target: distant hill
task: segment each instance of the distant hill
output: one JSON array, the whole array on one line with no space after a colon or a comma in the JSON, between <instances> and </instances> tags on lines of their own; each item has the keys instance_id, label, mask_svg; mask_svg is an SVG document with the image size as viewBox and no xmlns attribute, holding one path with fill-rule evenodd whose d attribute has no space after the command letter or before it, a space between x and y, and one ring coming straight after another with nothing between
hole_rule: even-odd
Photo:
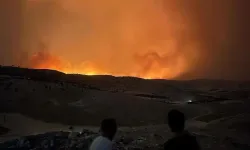
<instances>
[{"instance_id":1,"label":"distant hill","mask_svg":"<svg viewBox=\"0 0 250 150\"><path fill-rule=\"evenodd\" d=\"M31 117L36 118L50 122L56 122L76 124L98 124L101 119L107 117L112 116L119 119L122 125L157 123L162 123L166 111L172 108L177 107L181 109L190 116L206 112L198 103L217 102L221 102L226 100L245 99L249 99L249 84L245 82L241 82L221 80L208 80L204 79L183 81L179 80L169 80L155 79L151 80L132 77L116 77L108 75L101 75L91 76L76 74L66 74L55 70L39 69L33 69L5 66L0 67L0 91L1 99L0 112L16 112L24 114ZM195 105L186 105L190 101ZM175 104L181 104L179 107Z\"/></svg>"},{"instance_id":2,"label":"distant hill","mask_svg":"<svg viewBox=\"0 0 250 150\"><path fill-rule=\"evenodd\" d=\"M42 81L55 81L74 82L84 81L89 80L87 81L96 80L105 80L110 81L108 80L113 80L115 77L111 75L91 75L93 76L78 74L66 74L62 72L54 70L46 69L36 69L26 68L11 66L0 66L0 75L5 75L18 78L22 78L26 79ZM135 77L118 77L121 78L125 78L135 80L142 80L142 79Z\"/></svg>"},{"instance_id":3,"label":"distant hill","mask_svg":"<svg viewBox=\"0 0 250 150\"><path fill-rule=\"evenodd\" d=\"M24 68L9 66L1 66L0 69L0 75L10 75L8 76L23 78L35 80L44 80L42 81L51 80L58 80L62 79L65 74L61 72L53 70L43 69L34 69Z\"/></svg>"},{"instance_id":4,"label":"distant hill","mask_svg":"<svg viewBox=\"0 0 250 150\"><path fill-rule=\"evenodd\" d=\"M0 66L0 75L5 75L17 78L48 82L64 82L89 85L96 87L102 88L103 87L108 88L105 86L114 87L124 87L124 85L126 89L133 89L133 86L138 85L145 86L149 84L155 84L159 85L166 84L169 86L190 88L188 87L199 89L208 87L209 89L214 87L219 88L219 87L223 88L236 87L245 88L249 88L250 84L250 81L241 81L219 80L202 79L186 80L175 80L153 79L143 79L135 77L123 76L125 77L115 77L111 75L95 75L91 76L79 74L66 74L62 72L54 70L46 69L35 69L25 68L10 66Z\"/></svg>"}]
</instances>

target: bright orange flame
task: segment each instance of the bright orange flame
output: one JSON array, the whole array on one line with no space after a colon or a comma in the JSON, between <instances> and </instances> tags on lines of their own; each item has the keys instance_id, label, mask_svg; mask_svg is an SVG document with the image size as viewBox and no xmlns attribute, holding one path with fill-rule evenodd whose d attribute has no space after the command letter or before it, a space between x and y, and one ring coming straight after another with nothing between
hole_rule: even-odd
<instances>
[{"instance_id":1,"label":"bright orange flame","mask_svg":"<svg viewBox=\"0 0 250 150\"><path fill-rule=\"evenodd\" d=\"M77 74L94 75L103 74L107 74L96 67L92 64L88 62L83 63L81 64L76 68L72 67L72 66L69 62L65 61L64 61L58 57L52 55L46 51L40 51L31 56L29 64L30 63L32 66L32 68L41 69L49 69L61 71L65 73L72 74L70 73Z\"/></svg>"},{"instance_id":2,"label":"bright orange flame","mask_svg":"<svg viewBox=\"0 0 250 150\"><path fill-rule=\"evenodd\" d=\"M156 55L158 54L150 53L145 56L135 56L136 61L135 62L135 66L134 72L124 73L115 73L108 69L109 68L104 69L99 67L95 64L90 62L84 62L77 66L73 66L68 62L63 60L58 57L53 55L46 51L39 51L31 56L29 64L31 64L32 69L33 68L40 69L49 69L61 71L68 74L74 74L97 75L103 75L126 76L134 76L149 79L160 78L158 79L165 78L173 78L179 75L185 68L185 62L184 64L182 57L179 61L175 62L175 66L173 66L169 68L165 67L166 65L167 64L162 64L161 59L166 59ZM178 60L178 58L174 58L176 59Z\"/></svg>"}]
</instances>

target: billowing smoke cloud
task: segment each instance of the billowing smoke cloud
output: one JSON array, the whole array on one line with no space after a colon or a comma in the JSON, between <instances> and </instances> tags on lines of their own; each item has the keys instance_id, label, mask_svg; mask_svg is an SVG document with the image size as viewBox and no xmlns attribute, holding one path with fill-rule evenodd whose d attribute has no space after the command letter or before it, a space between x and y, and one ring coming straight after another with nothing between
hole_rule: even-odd
<instances>
[{"instance_id":1,"label":"billowing smoke cloud","mask_svg":"<svg viewBox=\"0 0 250 150\"><path fill-rule=\"evenodd\" d=\"M250 68L248 64L250 64L249 58L250 54L249 49L250 47L248 43L250 42L248 37L250 29L249 28L250 23L248 18L249 10L248 5L249 7L250 2L246 0L237 1L237 0L214 0L210 1L205 1L207 2L199 1L190 5L190 9L194 10L193 15L191 15L194 19L198 35L200 39L199 41L202 46L199 62L195 70L188 73L192 76L197 76L209 78L232 79L241 79L239 80L249 79L250 72Z\"/></svg>"},{"instance_id":2,"label":"billowing smoke cloud","mask_svg":"<svg viewBox=\"0 0 250 150\"><path fill-rule=\"evenodd\" d=\"M0 35L1 48L1 63L15 64L38 68L49 68L61 70L65 72L76 72L83 73L90 72L120 75L129 75L153 78L212 78L235 79L248 79L250 74L250 70L248 58L249 54L248 38L246 36L249 32L249 23L246 17L248 8L246 8L248 1L246 0L239 1L235 0L218 0L206 1L192 0L188 1L184 0L104 0L27 0L20 3L16 2L17 9L11 9L12 5L7 3L9 0L1 0L2 5L0 7L5 6L1 11L1 18L5 18L5 26L1 27L5 34ZM46 51L39 46L41 42L45 43ZM15 58L16 54L22 56L19 61ZM27 51L30 58L24 57ZM7 18L14 18L11 20Z\"/></svg>"},{"instance_id":3,"label":"billowing smoke cloud","mask_svg":"<svg viewBox=\"0 0 250 150\"><path fill-rule=\"evenodd\" d=\"M23 53L18 53L22 51L23 51L21 38L22 38L21 34L22 22L22 14L24 5L24 1L16 1L0 0L0 64L8 65L12 65L22 63L21 58L23 57Z\"/></svg>"}]
</instances>

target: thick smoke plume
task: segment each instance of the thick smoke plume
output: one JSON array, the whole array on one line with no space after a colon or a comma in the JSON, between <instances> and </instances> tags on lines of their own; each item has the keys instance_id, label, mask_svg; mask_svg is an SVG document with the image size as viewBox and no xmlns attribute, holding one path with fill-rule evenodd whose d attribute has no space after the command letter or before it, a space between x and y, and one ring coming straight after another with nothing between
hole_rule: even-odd
<instances>
[{"instance_id":1,"label":"thick smoke plume","mask_svg":"<svg viewBox=\"0 0 250 150\"><path fill-rule=\"evenodd\" d=\"M104 74L137 76L147 78L165 78L169 79L176 78L184 79L189 78L210 78L233 79L249 79L250 71L248 57L249 41L247 37L249 30L249 25L247 7L249 2L246 0L239 1L235 0L216 0L206 1L192 0L188 1L184 0L84 0L27 0L11 2L8 0L0 0L1 32L0 38L1 50L0 49L1 64L9 65L13 64L27 67L56 69L68 73Z\"/></svg>"},{"instance_id":2,"label":"thick smoke plume","mask_svg":"<svg viewBox=\"0 0 250 150\"><path fill-rule=\"evenodd\" d=\"M0 0L0 64L9 64L7 65L13 64L17 64L21 63L21 58L24 56L17 56L21 54L19 52L23 51L21 44L22 44L21 38L22 20L22 12L23 2L21 1L16 1Z\"/></svg>"}]
</instances>

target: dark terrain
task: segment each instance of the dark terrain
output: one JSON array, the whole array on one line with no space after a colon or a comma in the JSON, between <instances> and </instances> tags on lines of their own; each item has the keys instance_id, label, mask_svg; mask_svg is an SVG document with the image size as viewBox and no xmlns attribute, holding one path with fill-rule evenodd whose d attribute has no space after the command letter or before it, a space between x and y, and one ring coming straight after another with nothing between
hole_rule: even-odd
<instances>
[{"instance_id":1,"label":"dark terrain","mask_svg":"<svg viewBox=\"0 0 250 150\"><path fill-rule=\"evenodd\" d=\"M67 125L98 126L100 122L103 118L110 117L116 118L120 126L130 128L126 130L121 129L118 138L118 145L121 138L132 138L131 143L127 146L134 147L138 146L143 149L159 149L165 140L167 140L171 135L166 125L166 114L171 109L176 108L182 111L186 114L188 120L187 127L190 131L197 135L203 148L206 149L249 149L250 147L247 142L250 137L249 126L250 122L249 117L250 109L250 82L242 81L210 80L203 79L183 81L165 80L146 80L138 78L130 77L96 76L89 76L74 74L66 74L52 70L41 70L2 66L0 69L0 93L1 97L0 113L10 114L17 113L38 120L51 123L58 123ZM18 128L18 121L9 124L14 128ZM7 132L2 132L1 138L10 137ZM2 123L1 130L9 127ZM84 137L78 137L77 140L85 139L85 134ZM120 142L122 148L124 143ZM137 142L141 140L141 145ZM31 125L27 123L27 126L33 126ZM44 138L47 139L47 133ZM12 129L10 128L10 134Z\"/></svg>"}]
</instances>

